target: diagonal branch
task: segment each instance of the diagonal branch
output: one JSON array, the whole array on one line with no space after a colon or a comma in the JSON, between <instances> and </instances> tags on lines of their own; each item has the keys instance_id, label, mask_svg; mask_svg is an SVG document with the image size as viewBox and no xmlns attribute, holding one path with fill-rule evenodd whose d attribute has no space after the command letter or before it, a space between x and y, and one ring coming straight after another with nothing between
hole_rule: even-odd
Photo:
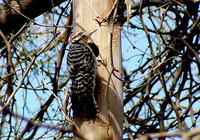
<instances>
[{"instance_id":1,"label":"diagonal branch","mask_svg":"<svg viewBox=\"0 0 200 140\"><path fill-rule=\"evenodd\" d=\"M30 19L32 19L53 8L52 3L53 2L55 7L56 6L57 6L66 1L67 0L58 0L60 1L54 0L50 0L52 1L46 0L22 0L18 1L14 0L11 0L8 2L9 6L3 2L0 5L0 28L7 38L10 34L11 33L16 33L24 24L25 23L31 21L26 18L22 17L18 12L15 12L15 10L19 11L20 13L24 15ZM2 38L0 38L0 46L1 48L3 44L4 45ZM11 6L12 8L12 9L10 8Z\"/></svg>"}]
</instances>

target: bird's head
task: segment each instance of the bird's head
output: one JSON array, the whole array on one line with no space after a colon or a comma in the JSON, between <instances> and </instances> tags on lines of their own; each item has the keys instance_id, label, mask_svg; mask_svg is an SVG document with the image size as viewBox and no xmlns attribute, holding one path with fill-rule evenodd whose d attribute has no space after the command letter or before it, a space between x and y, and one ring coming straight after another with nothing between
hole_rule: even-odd
<instances>
[{"instance_id":1,"label":"bird's head","mask_svg":"<svg viewBox=\"0 0 200 140\"><path fill-rule=\"evenodd\" d=\"M70 43L74 43L87 44L90 37L93 33L97 31L97 29L87 32L83 31L77 31L75 32L69 37L68 42Z\"/></svg>"}]
</instances>

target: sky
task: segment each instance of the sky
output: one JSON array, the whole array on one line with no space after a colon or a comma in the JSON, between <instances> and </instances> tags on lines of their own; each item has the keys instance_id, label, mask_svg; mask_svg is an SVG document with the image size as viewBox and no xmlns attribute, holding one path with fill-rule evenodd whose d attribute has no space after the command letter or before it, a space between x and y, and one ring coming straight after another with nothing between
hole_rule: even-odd
<instances>
[{"instance_id":1,"label":"sky","mask_svg":"<svg viewBox=\"0 0 200 140\"><path fill-rule=\"evenodd\" d=\"M151 53L148 49L145 56L143 60L141 60L141 54L143 54L144 53L138 50L139 49L143 51L145 51L148 47L148 43L146 39L146 35L145 35L144 31L129 28L129 33L127 32L127 28L125 25L122 29L126 31L125 34L134 45L137 49L134 49L130 42L129 42L122 32L121 36L122 34L121 40L122 54L123 62L123 66L129 71L136 69L142 62L143 64L148 57L150 56L146 55ZM20 89L17 93L15 97L17 99L16 102L16 107L18 111L19 115L24 113L27 118L32 116L40 110L40 105L45 102L45 100L41 100L41 102L39 102L38 97L33 93L27 93ZM53 116L57 114L59 114L58 108L59 104L55 99L54 104L54 109L56 110L51 110L52 114L47 114ZM43 93L42 91L37 93L39 97L41 95L41 99L46 99L52 94L49 92ZM139 22L138 17L131 19L131 23L132 22L140 27L142 26ZM132 83L132 87L134 87L141 83L141 79L137 80ZM37 132L38 136L42 135L46 129L47 128L39 128L42 130ZM24 100L28 103L28 107L25 112L23 112L24 104L25 104ZM152 28L152 26L147 19L145 22L148 26ZM41 18L43 17L39 17L35 19L37 20L35 21L41 23ZM40 77L38 77L37 81L33 81L37 83L39 82L43 79ZM61 98L64 98L63 93L61 92L59 93ZM42 58L38 58L37 60L38 64ZM64 60L63 64L66 64L66 58L64 58ZM61 46L59 46L55 49L59 50ZM27 122L22 122L24 126L25 126ZM58 116L58 118L62 118L62 115ZM141 76L142 75L137 75L136 78ZM148 18L144 16L145 20L146 19ZM41 46L44 42L40 44ZM0 4L2 1L0 0ZM129 107L128 105L127 108Z\"/></svg>"}]
</instances>

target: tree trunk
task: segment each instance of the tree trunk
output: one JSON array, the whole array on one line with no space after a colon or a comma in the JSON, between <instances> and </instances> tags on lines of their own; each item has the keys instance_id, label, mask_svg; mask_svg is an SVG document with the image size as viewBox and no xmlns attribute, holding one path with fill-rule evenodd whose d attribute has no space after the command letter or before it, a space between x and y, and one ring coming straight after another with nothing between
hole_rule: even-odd
<instances>
[{"instance_id":1,"label":"tree trunk","mask_svg":"<svg viewBox=\"0 0 200 140\"><path fill-rule=\"evenodd\" d=\"M118 79L112 74L114 67L118 72L114 71L117 77L121 78L121 53L120 30L116 28L113 28L112 23L104 22L100 27L95 18L99 16L105 18L110 14L114 4L115 0L104 0L106 1L98 0L94 0L96 1L90 0L85 1L83 0L73 0L73 21L74 31L81 30L89 31L95 29L99 30L91 36L92 40L99 46L100 51L100 55L99 59L102 59L103 64L98 67L97 86L97 100L100 110L99 116L99 120L97 120L93 123L90 123L77 118L75 118L75 122L80 129L80 133L83 138L89 140L118 139L122 139L123 110L122 89L122 82ZM77 137L75 133L75 139L80 139ZM102 18L97 19L101 22Z\"/></svg>"}]
</instances>

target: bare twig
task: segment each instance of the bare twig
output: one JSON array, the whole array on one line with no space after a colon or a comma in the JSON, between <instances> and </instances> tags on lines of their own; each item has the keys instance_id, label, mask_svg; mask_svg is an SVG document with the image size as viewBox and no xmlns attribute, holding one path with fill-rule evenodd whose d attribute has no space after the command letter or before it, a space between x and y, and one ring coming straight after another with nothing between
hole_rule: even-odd
<instances>
[{"instance_id":1,"label":"bare twig","mask_svg":"<svg viewBox=\"0 0 200 140\"><path fill-rule=\"evenodd\" d=\"M138 50L144 54L145 54L151 57L152 56L142 50L138 48L133 44L125 33L123 29L121 27L121 30L124 35L131 45L132 45L133 49L137 49Z\"/></svg>"},{"instance_id":2,"label":"bare twig","mask_svg":"<svg viewBox=\"0 0 200 140\"><path fill-rule=\"evenodd\" d=\"M43 27L52 27L52 24L51 26L40 24L36 22L32 19L28 17L16 9L14 8L9 4L8 3L7 1L3 0L4 3L10 7L8 8L10 8L18 14L25 18L26 19L31 22L35 25L37 25ZM57 26L55 27L64 28L69 28L67 27L72 28L72 26ZM54 25L53 24L53 26L54 26Z\"/></svg>"},{"instance_id":3,"label":"bare twig","mask_svg":"<svg viewBox=\"0 0 200 140\"><path fill-rule=\"evenodd\" d=\"M32 66L35 62L35 61L40 54L47 48L56 37L57 36L53 36L53 37L46 46L41 49L38 53L36 53L30 64L25 73L21 79L20 83L18 84L16 88L12 93L8 99L6 103L6 105L7 107L14 96L21 86L25 78L29 72ZM0 111L1 112L4 108L4 106Z\"/></svg>"}]
</instances>

